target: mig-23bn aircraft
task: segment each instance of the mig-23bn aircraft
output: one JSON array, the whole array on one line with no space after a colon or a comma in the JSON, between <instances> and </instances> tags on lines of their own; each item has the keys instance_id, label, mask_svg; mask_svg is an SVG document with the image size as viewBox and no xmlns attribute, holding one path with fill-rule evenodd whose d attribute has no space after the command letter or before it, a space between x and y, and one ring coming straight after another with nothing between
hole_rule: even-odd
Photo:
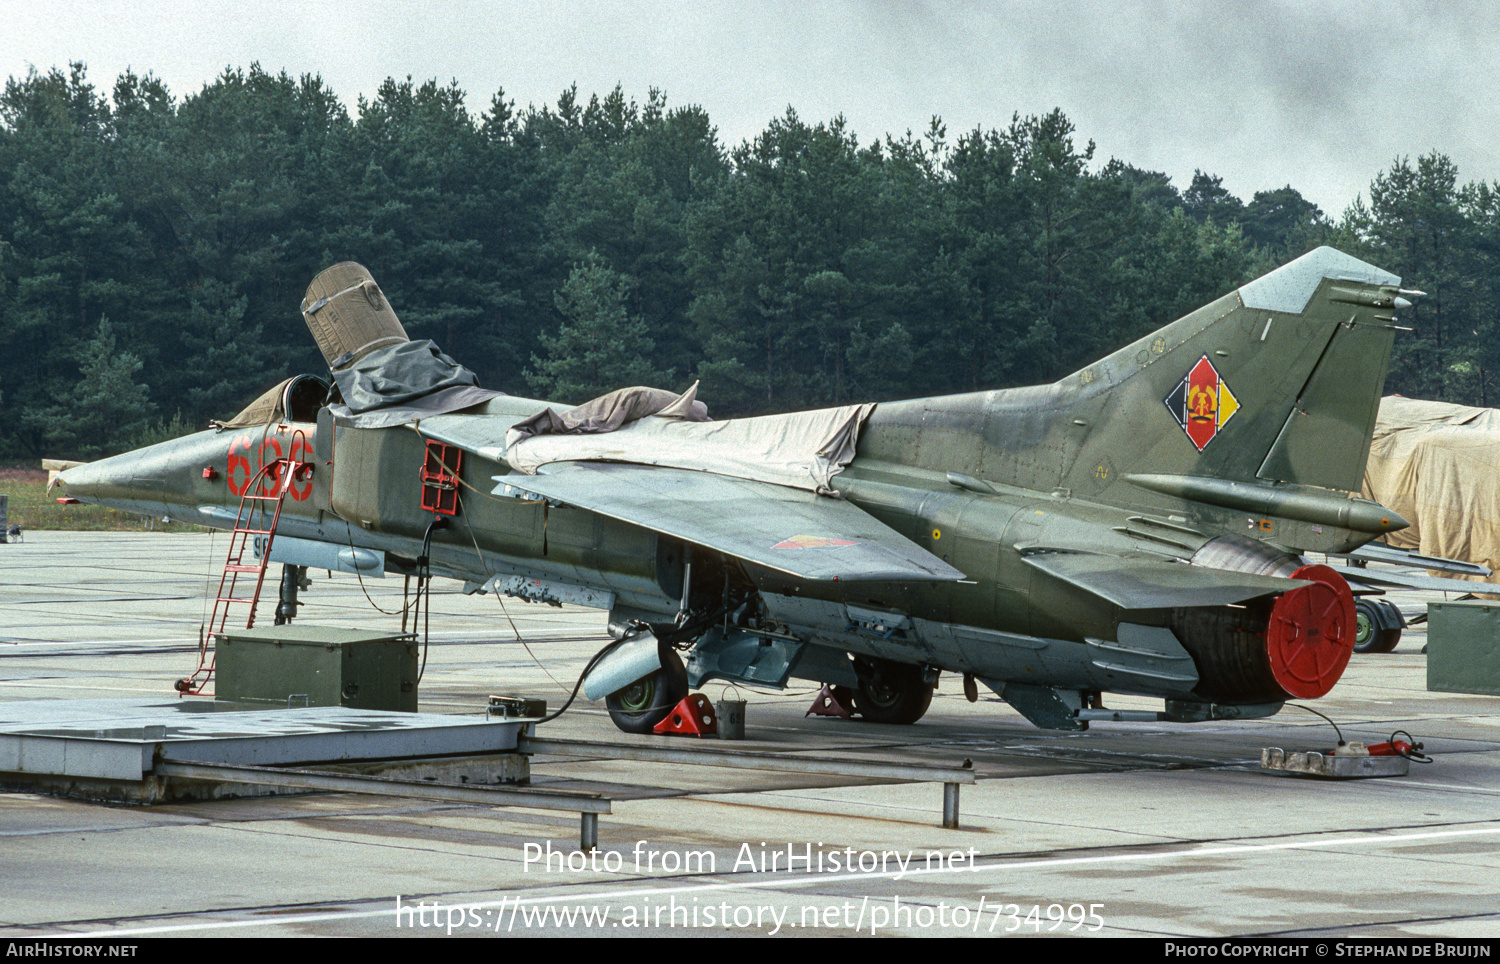
<instances>
[{"instance_id":1,"label":"mig-23bn aircraft","mask_svg":"<svg viewBox=\"0 0 1500 964\"><path fill-rule=\"evenodd\" d=\"M300 375L220 428L70 469L59 476L70 499L231 529L241 496L268 477L287 485L270 559L294 566L412 574L422 556L432 573L534 601L573 602L608 610L619 645L595 664L584 686L624 730L647 732L693 687L711 678L782 688L790 677L849 688L858 712L872 722L913 723L926 712L939 673L962 674L971 701L982 682L1039 727L1079 730L1098 719L1193 721L1271 716L1286 700L1320 698L1339 680L1354 646L1357 609L1342 570L1305 562L1301 552L1347 553L1408 523L1379 504L1357 498L1403 296L1398 277L1330 248L1319 248L1052 385L712 422L693 394L629 388L570 410L478 388L473 375L425 341L410 341L370 273L350 262L325 270L310 287L301 309L330 366L333 384ZM1163 711L1112 712L1102 703L1106 691L1162 698Z\"/></svg>"}]
</instances>

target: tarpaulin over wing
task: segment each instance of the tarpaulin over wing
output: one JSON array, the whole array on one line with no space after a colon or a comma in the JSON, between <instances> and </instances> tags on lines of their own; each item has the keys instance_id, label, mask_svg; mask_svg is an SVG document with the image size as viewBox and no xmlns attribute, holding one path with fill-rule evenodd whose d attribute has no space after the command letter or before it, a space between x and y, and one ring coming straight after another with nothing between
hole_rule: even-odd
<instances>
[{"instance_id":1,"label":"tarpaulin over wing","mask_svg":"<svg viewBox=\"0 0 1500 964\"><path fill-rule=\"evenodd\" d=\"M694 382L687 391L680 395L665 390L641 386L619 389L568 410L560 414L550 407L512 426L506 436L509 445L537 435L568 435L601 434L615 431L629 423L652 415L698 422L709 421L707 405L695 399L698 383Z\"/></svg>"},{"instance_id":2,"label":"tarpaulin over wing","mask_svg":"<svg viewBox=\"0 0 1500 964\"><path fill-rule=\"evenodd\" d=\"M853 460L859 428L875 408L873 404L799 413L706 422L651 416L627 423L614 432L588 435L542 435L523 438L508 445L502 456L516 470L534 475L541 466L556 462L607 461L689 469L819 492L829 491L831 479Z\"/></svg>"}]
</instances>

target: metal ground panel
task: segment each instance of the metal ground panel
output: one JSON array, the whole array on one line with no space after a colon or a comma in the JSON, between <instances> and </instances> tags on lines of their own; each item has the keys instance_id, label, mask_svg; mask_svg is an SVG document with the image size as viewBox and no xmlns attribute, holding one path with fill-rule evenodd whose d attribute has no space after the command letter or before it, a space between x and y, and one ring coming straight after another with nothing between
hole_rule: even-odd
<instances>
[{"instance_id":1,"label":"metal ground panel","mask_svg":"<svg viewBox=\"0 0 1500 964\"><path fill-rule=\"evenodd\" d=\"M328 707L228 711L211 701L167 699L28 700L0 703L0 772L137 780L150 770L154 756L166 761L247 765L276 765L357 761L514 751L521 723L442 714L403 713Z\"/></svg>"}]
</instances>

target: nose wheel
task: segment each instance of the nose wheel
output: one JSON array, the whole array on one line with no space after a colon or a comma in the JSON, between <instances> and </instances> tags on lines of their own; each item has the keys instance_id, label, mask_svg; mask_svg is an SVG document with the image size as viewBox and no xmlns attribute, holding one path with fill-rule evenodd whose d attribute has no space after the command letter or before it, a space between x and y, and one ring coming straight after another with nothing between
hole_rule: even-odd
<instances>
[{"instance_id":1,"label":"nose wheel","mask_svg":"<svg viewBox=\"0 0 1500 964\"><path fill-rule=\"evenodd\" d=\"M663 667L605 697L605 703L614 724L625 733L648 734L668 716L689 691L686 669L679 655L669 649L663 656Z\"/></svg>"}]
</instances>

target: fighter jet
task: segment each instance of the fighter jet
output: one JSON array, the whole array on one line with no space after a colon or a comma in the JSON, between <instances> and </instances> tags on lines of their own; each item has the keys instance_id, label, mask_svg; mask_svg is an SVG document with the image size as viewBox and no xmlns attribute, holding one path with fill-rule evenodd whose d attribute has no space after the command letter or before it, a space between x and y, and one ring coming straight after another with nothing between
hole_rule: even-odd
<instances>
[{"instance_id":1,"label":"fighter jet","mask_svg":"<svg viewBox=\"0 0 1500 964\"><path fill-rule=\"evenodd\" d=\"M271 491L279 509L270 559L293 567L448 576L477 591L606 609L616 644L590 668L584 688L628 732L649 732L691 688L713 678L778 689L794 678L841 688L865 721L910 725L925 714L940 673L961 677L971 702L983 684L1038 727L1082 731L1093 720L1195 721L1268 717L1289 700L1323 697L1341 677L1356 641L1355 599L1341 572L1302 555L1347 553L1408 523L1359 492L1400 309L1415 295L1392 274L1330 248L1319 248L1051 385L715 421L693 394L631 387L574 408L490 391L429 341L411 341L369 271L346 262L315 278L300 307L332 373L286 381L237 418L198 434L60 472L67 498L222 528L245 528L241 497ZM1109 693L1160 698L1162 710L1111 710Z\"/></svg>"}]
</instances>

